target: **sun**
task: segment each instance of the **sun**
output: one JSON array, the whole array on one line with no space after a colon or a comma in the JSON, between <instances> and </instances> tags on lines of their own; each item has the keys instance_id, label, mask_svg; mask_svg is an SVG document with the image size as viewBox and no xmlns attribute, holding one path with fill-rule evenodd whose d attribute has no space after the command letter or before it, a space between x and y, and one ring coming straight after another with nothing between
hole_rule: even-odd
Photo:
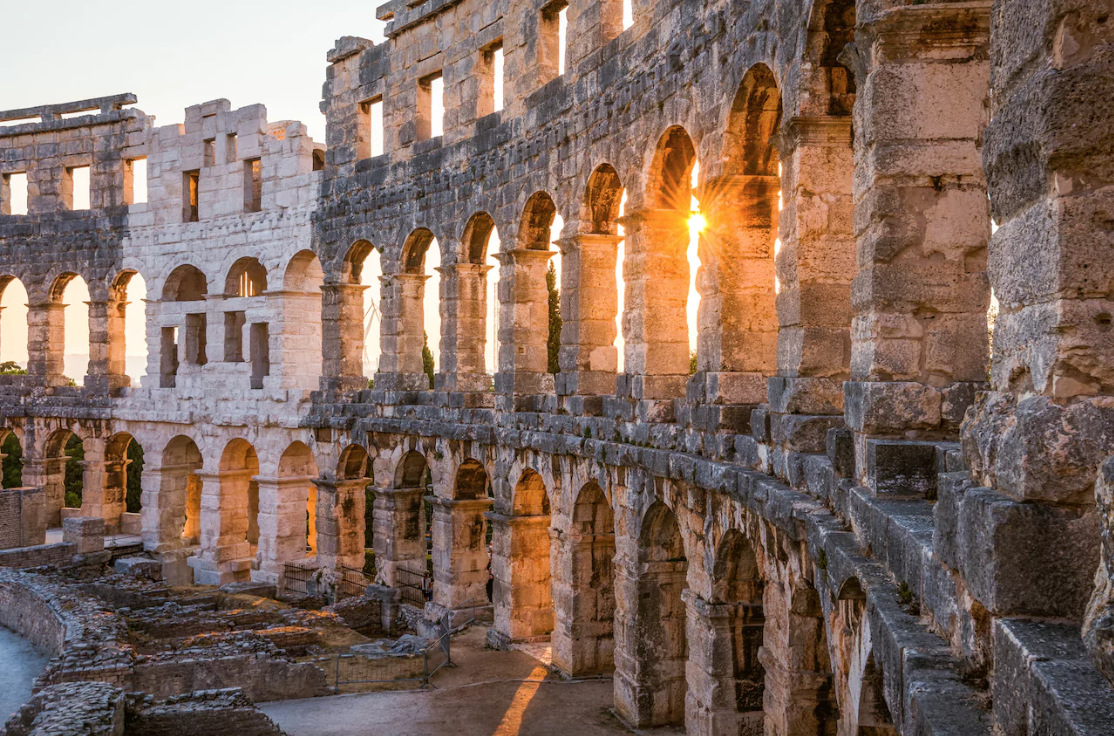
<instances>
[{"instance_id":1,"label":"sun","mask_svg":"<svg viewBox=\"0 0 1114 736\"><path fill-rule=\"evenodd\" d=\"M688 218L688 225L691 233L695 235L704 232L708 224L706 219L700 212L695 212Z\"/></svg>"}]
</instances>

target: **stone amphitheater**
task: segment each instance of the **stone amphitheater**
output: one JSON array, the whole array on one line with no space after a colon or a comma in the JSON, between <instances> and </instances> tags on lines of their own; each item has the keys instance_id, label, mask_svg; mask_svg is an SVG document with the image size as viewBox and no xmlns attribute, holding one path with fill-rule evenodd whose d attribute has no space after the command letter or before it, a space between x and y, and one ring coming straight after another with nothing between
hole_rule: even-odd
<instances>
[{"instance_id":1,"label":"stone amphitheater","mask_svg":"<svg viewBox=\"0 0 1114 736\"><path fill-rule=\"evenodd\" d=\"M430 620L491 597L490 646L549 642L553 667L566 677L612 676L615 712L631 727L682 726L689 735L1114 734L1114 4L1109 0L641 0L392 0L378 9L386 41L343 36L329 53L322 95L328 140L315 143L300 122L268 122L266 108L215 100L186 109L184 123L156 126L128 94L0 113L0 282L20 281L28 292L28 372L0 377L0 415L23 449L23 487L0 492L0 566L42 565L49 530L64 525L71 543L104 528L139 530L144 552L174 585L280 584L293 566L336 577L374 550L376 587L400 590L433 569L418 615ZM79 275L89 285L89 373L75 387L64 374L64 287ZM147 375L135 383L126 375L123 315L133 275L146 280ZM439 357L432 383L422 364L430 248L439 249ZM379 261L378 372L365 376L365 264ZM76 434L84 446L81 509L64 509L65 444ZM140 514L124 513L129 443L145 449ZM554 372L546 268L559 252L561 329ZM89 209L74 210L74 172L90 169ZM689 273L694 198L700 203L699 269ZM131 175L139 159L147 166L147 202L136 202ZM693 277L700 300L692 359L687 311ZM26 175L27 213L13 213L11 180ZM496 315L495 367L487 362L490 315Z\"/></svg>"}]
</instances>

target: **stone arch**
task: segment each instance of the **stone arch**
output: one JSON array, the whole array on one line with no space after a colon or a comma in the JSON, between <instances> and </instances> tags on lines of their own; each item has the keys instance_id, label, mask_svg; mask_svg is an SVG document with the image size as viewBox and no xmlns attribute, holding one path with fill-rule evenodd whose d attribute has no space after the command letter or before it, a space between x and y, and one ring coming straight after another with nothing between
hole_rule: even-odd
<instances>
[{"instance_id":1,"label":"stone arch","mask_svg":"<svg viewBox=\"0 0 1114 736\"><path fill-rule=\"evenodd\" d=\"M0 477L3 481L0 487L5 488L18 488L24 485L22 480L24 451L23 447L25 438L22 430L15 427L0 427L0 455L2 459L0 466Z\"/></svg>"},{"instance_id":2,"label":"stone arch","mask_svg":"<svg viewBox=\"0 0 1114 736\"><path fill-rule=\"evenodd\" d=\"M345 255L342 262L341 277L342 283L360 285L363 273L363 269L367 259L374 252L380 252L368 240L357 240L349 249Z\"/></svg>"},{"instance_id":3,"label":"stone arch","mask_svg":"<svg viewBox=\"0 0 1114 736\"><path fill-rule=\"evenodd\" d=\"M182 264L175 268L164 282L162 293L162 302L189 302L203 300L208 293L207 279L199 269L189 264Z\"/></svg>"},{"instance_id":4,"label":"stone arch","mask_svg":"<svg viewBox=\"0 0 1114 736\"><path fill-rule=\"evenodd\" d=\"M142 521L145 549L152 552L161 552L200 544L201 535L201 512L202 482L198 472L203 468L203 457L195 441L187 435L177 435L166 444L162 451L157 470L145 475Z\"/></svg>"},{"instance_id":5,"label":"stone arch","mask_svg":"<svg viewBox=\"0 0 1114 736\"><path fill-rule=\"evenodd\" d=\"M862 676L857 718L856 736L895 736L898 732L895 728L890 710L885 698L884 675L872 652L867 659Z\"/></svg>"},{"instance_id":6,"label":"stone arch","mask_svg":"<svg viewBox=\"0 0 1114 736\"><path fill-rule=\"evenodd\" d=\"M461 239L462 251L458 257L460 261L481 266L486 263L491 236L496 232L496 225L494 220L487 212L481 211L473 214L465 226Z\"/></svg>"},{"instance_id":7,"label":"stone arch","mask_svg":"<svg viewBox=\"0 0 1114 736\"><path fill-rule=\"evenodd\" d=\"M487 473L482 463L474 458L465 458L456 469L451 491L443 491L428 499L432 504L430 508L432 556L433 601L451 609L467 602L482 603L490 600L491 560L487 540L488 525L484 515L491 507L492 501L488 494L489 482Z\"/></svg>"},{"instance_id":8,"label":"stone arch","mask_svg":"<svg viewBox=\"0 0 1114 736\"><path fill-rule=\"evenodd\" d=\"M411 488L420 487L424 489L429 481L427 479L431 474L431 469L424 455L418 451L412 450L404 455L396 467L394 481L394 488Z\"/></svg>"},{"instance_id":9,"label":"stone arch","mask_svg":"<svg viewBox=\"0 0 1114 736\"><path fill-rule=\"evenodd\" d=\"M85 336L85 355L92 357L92 337L89 333L89 303L92 299L87 280L76 272L68 271L59 275L52 281L48 292L49 302L46 306L46 342L38 347L46 354L48 367L45 372L49 375L60 375L75 374L67 377L82 386L86 375L90 373L90 363L67 366L67 334Z\"/></svg>"},{"instance_id":10,"label":"stone arch","mask_svg":"<svg viewBox=\"0 0 1114 736\"><path fill-rule=\"evenodd\" d=\"M663 502L655 501L644 514L639 528L633 599L625 603L633 617L633 628L629 632L633 672L616 673L616 702L636 727L684 723L687 686L685 671L688 658L687 613L682 593L686 588L688 562L678 521L673 511Z\"/></svg>"},{"instance_id":11,"label":"stone arch","mask_svg":"<svg viewBox=\"0 0 1114 736\"><path fill-rule=\"evenodd\" d=\"M261 482L259 508L261 534L259 546L260 568L271 565L276 576L283 571L280 566L286 562L317 555L317 487L314 482L320 474L312 450L303 442L295 440L285 449L278 462L276 479L272 482Z\"/></svg>"},{"instance_id":12,"label":"stone arch","mask_svg":"<svg viewBox=\"0 0 1114 736\"><path fill-rule=\"evenodd\" d=\"M439 245L432 232L425 228L418 228L409 235L403 244L396 272L383 279L381 343L382 351L379 373L394 374L379 379L385 386L405 390L427 390L432 388L427 377L423 354L427 343L436 361L439 351L440 330L428 330L427 315L440 317L440 277L437 271L433 284L426 284L431 278L427 256L431 248L437 248L435 262L440 263Z\"/></svg>"},{"instance_id":13,"label":"stone arch","mask_svg":"<svg viewBox=\"0 0 1114 736\"><path fill-rule=\"evenodd\" d=\"M554 616L552 586L552 554L550 534L551 514L547 489L541 474L528 468L523 470L513 490L511 515L506 517L493 513L492 573L494 577L493 601L495 605L494 637L502 643L537 639L550 636L554 627Z\"/></svg>"},{"instance_id":14,"label":"stone arch","mask_svg":"<svg viewBox=\"0 0 1114 736\"><path fill-rule=\"evenodd\" d=\"M310 389L318 388L323 368L323 297L324 273L317 255L311 249L298 251L289 261L283 274L282 289L279 300L282 317L275 328L280 349L280 362L285 384Z\"/></svg>"},{"instance_id":15,"label":"stone arch","mask_svg":"<svg viewBox=\"0 0 1114 736\"><path fill-rule=\"evenodd\" d=\"M327 380L341 379L362 388L367 386L367 378L375 374L379 365L381 349L373 337L382 330L381 298L382 286L381 254L369 241L360 239L352 244L342 259L338 276L328 278L322 288L322 318L323 374Z\"/></svg>"},{"instance_id":16,"label":"stone arch","mask_svg":"<svg viewBox=\"0 0 1114 736\"><path fill-rule=\"evenodd\" d=\"M85 507L85 480L82 466L85 450L85 438L69 427L62 427L51 432L42 446L41 465L41 484L44 488L47 528L61 526L65 508L82 508L82 515L100 505L95 502Z\"/></svg>"},{"instance_id":17,"label":"stone arch","mask_svg":"<svg viewBox=\"0 0 1114 736\"><path fill-rule=\"evenodd\" d=\"M224 292L225 297L261 297L268 287L267 271L257 258L246 256L235 261L229 270L225 281Z\"/></svg>"},{"instance_id":18,"label":"stone arch","mask_svg":"<svg viewBox=\"0 0 1114 736\"><path fill-rule=\"evenodd\" d=\"M599 484L590 480L581 487L573 503L571 521L562 548L558 550L557 568L559 572L554 581L554 598L557 604L553 646L554 663L567 675L578 676L608 673L614 668L614 648L615 580L614 559L616 546L614 512Z\"/></svg>"},{"instance_id":19,"label":"stone arch","mask_svg":"<svg viewBox=\"0 0 1114 736\"><path fill-rule=\"evenodd\" d=\"M421 607L427 602L430 589L431 507L426 499L427 485L431 480L432 472L424 455L415 449L405 453L395 466L393 476L385 482L381 479L374 488L373 541L376 560L376 578L384 584L401 590L402 602Z\"/></svg>"},{"instance_id":20,"label":"stone arch","mask_svg":"<svg viewBox=\"0 0 1114 736\"><path fill-rule=\"evenodd\" d=\"M101 502L102 510L97 515L105 519L107 528L120 530L123 513L141 513L142 505L141 491L142 483L142 468L144 464L144 452L138 441L128 432L122 431L114 434L105 442L103 489Z\"/></svg>"},{"instance_id":21,"label":"stone arch","mask_svg":"<svg viewBox=\"0 0 1114 736\"><path fill-rule=\"evenodd\" d=\"M223 450L219 466L220 476L220 542L230 544L237 548L250 549L249 553L240 556L254 558L258 547L260 531L259 524L259 486L256 478L260 469L258 456L251 443L241 437L230 441Z\"/></svg>"},{"instance_id":22,"label":"stone arch","mask_svg":"<svg viewBox=\"0 0 1114 736\"><path fill-rule=\"evenodd\" d=\"M518 247L526 250L551 251L551 231L558 210L552 198L547 192L539 191L531 195L524 207L518 234Z\"/></svg>"},{"instance_id":23,"label":"stone arch","mask_svg":"<svg viewBox=\"0 0 1114 736\"><path fill-rule=\"evenodd\" d=\"M366 478L370 480L371 466L369 455L365 448L357 444L350 444L342 451L339 457L335 473L338 480L353 480Z\"/></svg>"},{"instance_id":24,"label":"stone arch","mask_svg":"<svg viewBox=\"0 0 1114 736\"><path fill-rule=\"evenodd\" d=\"M590 224L590 233L604 235L618 235L620 206L624 190L619 174L611 164L603 163L596 167L588 179L585 204L588 216L585 220Z\"/></svg>"},{"instance_id":25,"label":"stone arch","mask_svg":"<svg viewBox=\"0 0 1114 736\"><path fill-rule=\"evenodd\" d=\"M0 328L2 335L0 342L0 361L7 363L14 363L13 370L18 370L21 365L24 370L30 367L30 358L29 347L30 333L27 327L27 317L29 298L26 287L21 279L13 275L2 275L0 279L0 306L3 310L0 319ZM22 348L11 344L17 334L22 340ZM24 379L12 378L0 379L8 382L19 382Z\"/></svg>"},{"instance_id":26,"label":"stone arch","mask_svg":"<svg viewBox=\"0 0 1114 736\"><path fill-rule=\"evenodd\" d=\"M481 461L470 458L464 460L458 468L454 485L453 498L460 500L476 500L491 496L489 477Z\"/></svg>"},{"instance_id":27,"label":"stone arch","mask_svg":"<svg viewBox=\"0 0 1114 736\"><path fill-rule=\"evenodd\" d=\"M296 291L318 294L321 286L324 281L324 272L316 253L308 248L298 252L290 259L284 272L283 281L283 290Z\"/></svg>"},{"instance_id":28,"label":"stone arch","mask_svg":"<svg viewBox=\"0 0 1114 736\"><path fill-rule=\"evenodd\" d=\"M430 246L434 243L435 238L432 232L425 228L418 228L409 235L404 243L400 264L400 272L410 274L424 274L426 256Z\"/></svg>"}]
</instances>

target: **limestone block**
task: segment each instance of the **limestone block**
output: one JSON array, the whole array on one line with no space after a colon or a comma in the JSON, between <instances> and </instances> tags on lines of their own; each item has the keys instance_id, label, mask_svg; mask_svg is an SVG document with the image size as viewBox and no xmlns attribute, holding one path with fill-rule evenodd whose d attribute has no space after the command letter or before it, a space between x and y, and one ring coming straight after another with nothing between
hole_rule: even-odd
<instances>
[{"instance_id":1,"label":"limestone block","mask_svg":"<svg viewBox=\"0 0 1114 736\"><path fill-rule=\"evenodd\" d=\"M75 545L75 554L86 554L104 551L105 541L105 521L100 518L84 517L68 518L63 521L63 542Z\"/></svg>"},{"instance_id":2,"label":"limestone block","mask_svg":"<svg viewBox=\"0 0 1114 736\"><path fill-rule=\"evenodd\" d=\"M863 474L867 486L876 494L882 495L934 499L937 491L937 449L935 444L909 441L868 439L865 443L865 466Z\"/></svg>"},{"instance_id":3,"label":"limestone block","mask_svg":"<svg viewBox=\"0 0 1114 736\"><path fill-rule=\"evenodd\" d=\"M1114 684L1114 458L1110 458L1102 466L1095 487L1098 518L1101 536L1100 561L1094 580L1094 589L1088 605L1083 627L1083 639L1098 669Z\"/></svg>"}]
</instances>

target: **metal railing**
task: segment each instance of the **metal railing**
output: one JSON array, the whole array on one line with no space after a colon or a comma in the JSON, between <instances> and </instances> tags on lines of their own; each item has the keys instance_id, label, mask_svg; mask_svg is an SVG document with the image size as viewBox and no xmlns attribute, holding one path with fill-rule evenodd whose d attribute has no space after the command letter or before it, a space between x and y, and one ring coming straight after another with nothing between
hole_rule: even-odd
<instances>
[{"instance_id":1,"label":"metal railing","mask_svg":"<svg viewBox=\"0 0 1114 736\"><path fill-rule=\"evenodd\" d=\"M284 564L281 591L287 595L301 596L324 595L335 602L346 598L360 596L364 594L368 584L362 570L339 565L332 571L318 566L315 560L306 561L288 562Z\"/></svg>"},{"instance_id":2,"label":"metal railing","mask_svg":"<svg viewBox=\"0 0 1114 736\"><path fill-rule=\"evenodd\" d=\"M400 592L400 602L410 604L420 608L430 601L432 596L432 578L428 572L419 573L403 568L397 568L396 573L397 586Z\"/></svg>"}]
</instances>

